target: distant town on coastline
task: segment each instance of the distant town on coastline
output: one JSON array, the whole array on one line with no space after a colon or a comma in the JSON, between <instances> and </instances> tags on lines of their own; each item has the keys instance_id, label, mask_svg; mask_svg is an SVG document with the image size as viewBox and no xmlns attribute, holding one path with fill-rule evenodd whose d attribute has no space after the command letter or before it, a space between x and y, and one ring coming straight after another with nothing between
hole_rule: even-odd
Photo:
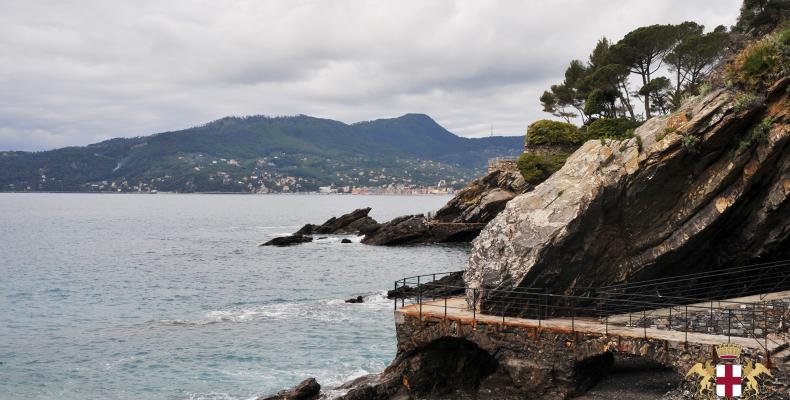
<instances>
[{"instance_id":1,"label":"distant town on coastline","mask_svg":"<svg viewBox=\"0 0 790 400\"><path fill-rule=\"evenodd\" d=\"M464 138L452 134L426 115L408 114L400 117L352 124L306 116L282 117L228 117L194 128L142 137L113 139L83 147L73 147L41 152L0 151L0 191L149 192L303 193L307 192L369 194L447 194L463 187L486 170L489 160L498 157L517 157L523 150L524 136Z\"/></svg>"}]
</instances>

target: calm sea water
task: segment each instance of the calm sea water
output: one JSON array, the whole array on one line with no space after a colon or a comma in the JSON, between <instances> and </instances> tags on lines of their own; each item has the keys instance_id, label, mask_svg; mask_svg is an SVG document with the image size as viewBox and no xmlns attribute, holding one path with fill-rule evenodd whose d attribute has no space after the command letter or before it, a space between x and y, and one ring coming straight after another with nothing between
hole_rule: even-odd
<instances>
[{"instance_id":1,"label":"calm sea water","mask_svg":"<svg viewBox=\"0 0 790 400\"><path fill-rule=\"evenodd\" d=\"M402 214L437 210L447 197L329 196L0 194L0 399L245 399L291 386L312 375L327 387L359 375L382 370L395 354L392 304L381 295L398 277L463 268L468 252L467 247L433 246L390 248L340 243L337 237L289 248L257 247L261 241L292 232L306 222L316 223L362 206L373 206L372 216L382 221ZM343 300L361 294L368 296L365 304L345 304Z\"/></svg>"}]
</instances>

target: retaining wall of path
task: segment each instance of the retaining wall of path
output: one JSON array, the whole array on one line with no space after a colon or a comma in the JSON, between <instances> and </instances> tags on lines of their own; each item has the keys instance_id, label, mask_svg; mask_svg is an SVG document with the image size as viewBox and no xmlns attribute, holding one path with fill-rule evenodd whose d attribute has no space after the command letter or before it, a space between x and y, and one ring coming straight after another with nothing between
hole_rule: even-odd
<instances>
[{"instance_id":1,"label":"retaining wall of path","mask_svg":"<svg viewBox=\"0 0 790 400\"><path fill-rule=\"evenodd\" d=\"M681 333L676 340L658 339L597 333L572 332L568 329L530 327L509 323L494 323L455 316L446 318L423 312L421 316L408 307L395 312L395 318L399 357L406 357L410 354L416 354L437 341L453 338L469 342L496 360L496 370L479 381L478 395L482 398L517 398L527 393L533 398L550 399L562 399L584 390L598 374L606 371L613 359L613 355L632 356L646 358L672 369L683 375L697 363L715 359L714 344L685 342ZM765 353L756 342L754 348L744 348L740 362L752 361L766 364ZM775 370L776 385L769 383L769 390L786 395L786 388L778 384L785 375L784 371Z\"/></svg>"}]
</instances>

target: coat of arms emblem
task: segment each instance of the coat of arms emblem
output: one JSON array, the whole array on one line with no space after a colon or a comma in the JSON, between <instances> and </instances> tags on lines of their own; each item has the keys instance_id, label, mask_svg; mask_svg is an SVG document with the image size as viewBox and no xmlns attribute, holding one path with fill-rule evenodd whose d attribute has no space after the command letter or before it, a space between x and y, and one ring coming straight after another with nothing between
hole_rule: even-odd
<instances>
[{"instance_id":1,"label":"coat of arms emblem","mask_svg":"<svg viewBox=\"0 0 790 400\"><path fill-rule=\"evenodd\" d=\"M715 367L711 361L696 364L687 372L686 377L697 376L698 388L698 399L734 399L739 398L760 400L760 386L757 378L763 375L771 376L770 370L762 364L749 361L743 364L738 363L742 350L741 346L730 344L715 346L719 362Z\"/></svg>"}]
</instances>

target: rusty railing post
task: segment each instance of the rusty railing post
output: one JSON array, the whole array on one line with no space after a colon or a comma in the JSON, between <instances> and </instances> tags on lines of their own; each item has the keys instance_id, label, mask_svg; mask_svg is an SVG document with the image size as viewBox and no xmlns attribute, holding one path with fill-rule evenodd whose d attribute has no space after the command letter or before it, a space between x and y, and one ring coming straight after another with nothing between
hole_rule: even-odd
<instances>
[{"instance_id":1,"label":"rusty railing post","mask_svg":"<svg viewBox=\"0 0 790 400\"><path fill-rule=\"evenodd\" d=\"M768 354L768 332L769 334L768 327L769 325L767 308L767 304L764 300L763 305L765 323L764 340L765 344L766 354Z\"/></svg>"},{"instance_id":2,"label":"rusty railing post","mask_svg":"<svg viewBox=\"0 0 790 400\"><path fill-rule=\"evenodd\" d=\"M672 310L673 306L670 304L669 310L668 325L668 330L672 331Z\"/></svg>"},{"instance_id":3,"label":"rusty railing post","mask_svg":"<svg viewBox=\"0 0 790 400\"><path fill-rule=\"evenodd\" d=\"M732 310L730 309L728 309L728 343L732 342L731 341L731 326Z\"/></svg>"},{"instance_id":4,"label":"rusty railing post","mask_svg":"<svg viewBox=\"0 0 790 400\"><path fill-rule=\"evenodd\" d=\"M447 317L447 296L444 296L444 318L446 321Z\"/></svg>"},{"instance_id":5,"label":"rusty railing post","mask_svg":"<svg viewBox=\"0 0 790 400\"><path fill-rule=\"evenodd\" d=\"M401 307L402 309L405 305L405 298L406 284L406 280L407 279L403 278L403 282L402 286L401 286L404 292L404 294L405 295L401 296Z\"/></svg>"},{"instance_id":6,"label":"rusty railing post","mask_svg":"<svg viewBox=\"0 0 790 400\"><path fill-rule=\"evenodd\" d=\"M477 295L477 289L475 288L473 288L473 302L472 306L473 310L473 324L476 320L476 315Z\"/></svg>"},{"instance_id":7,"label":"rusty railing post","mask_svg":"<svg viewBox=\"0 0 790 400\"><path fill-rule=\"evenodd\" d=\"M571 298L571 302L572 320L572 333L575 333L575 311L576 313L575 304L575 300L572 296Z\"/></svg>"},{"instance_id":8,"label":"rusty railing post","mask_svg":"<svg viewBox=\"0 0 790 400\"><path fill-rule=\"evenodd\" d=\"M396 280L394 283L393 299L394 297L394 310L397 310L398 297L397 290L398 286L398 282Z\"/></svg>"},{"instance_id":9,"label":"rusty railing post","mask_svg":"<svg viewBox=\"0 0 790 400\"><path fill-rule=\"evenodd\" d=\"M646 331L647 327L646 310L643 310L643 317L642 317L644 333L644 338L647 339L647 333Z\"/></svg>"},{"instance_id":10,"label":"rusty railing post","mask_svg":"<svg viewBox=\"0 0 790 400\"><path fill-rule=\"evenodd\" d=\"M688 333L689 323L688 310L688 306L686 303L685 308L685 324L684 328L685 336L685 342L687 345L688 341Z\"/></svg>"},{"instance_id":11,"label":"rusty railing post","mask_svg":"<svg viewBox=\"0 0 790 400\"><path fill-rule=\"evenodd\" d=\"M432 274L432 285L435 292L436 290L436 285L435 287L436 277L436 273ZM435 293L431 296L432 301L434 301L436 300Z\"/></svg>"},{"instance_id":12,"label":"rusty railing post","mask_svg":"<svg viewBox=\"0 0 790 400\"><path fill-rule=\"evenodd\" d=\"M419 310L419 315L420 321L422 318L422 288L420 282L420 277L418 274L417 279L418 298Z\"/></svg>"}]
</instances>

